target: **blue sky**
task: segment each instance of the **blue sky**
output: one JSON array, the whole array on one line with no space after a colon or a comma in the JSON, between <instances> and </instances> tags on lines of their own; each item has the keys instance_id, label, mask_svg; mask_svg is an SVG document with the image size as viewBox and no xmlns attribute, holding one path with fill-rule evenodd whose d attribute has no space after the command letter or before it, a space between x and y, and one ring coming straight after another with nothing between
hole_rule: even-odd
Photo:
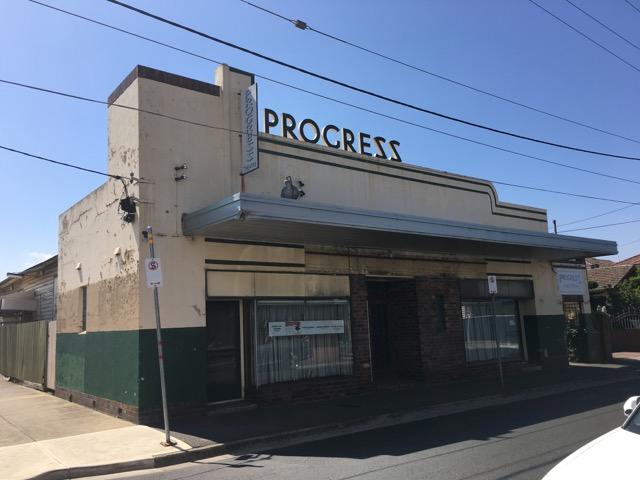
<instances>
[{"instance_id":1,"label":"blue sky","mask_svg":"<svg viewBox=\"0 0 640 480\"><path fill-rule=\"evenodd\" d=\"M640 139L640 74L553 19L526 0L487 0L365 1L254 0L259 4L303 21L316 28L491 92L628 137ZM640 144L608 136L480 95L301 30L235 0L203 1L129 0L133 4L258 51L389 96L502 129L597 150L640 157ZM24 0L0 0L0 78L32 84L104 100L137 63L210 82L216 65L49 10ZM267 82L260 82L260 106L314 119L399 140L404 162L488 179L640 202L638 186L544 164L442 136L335 104ZM337 88L139 16L103 1L43 0L47 3L191 50L236 67L290 83L407 120L520 152L640 181L640 163L575 153L504 137L455 124ZM104 181L102 177L53 166L0 150L0 185L5 201L0 248L0 279L6 272L20 270L57 251L57 216ZM0 144L100 170L106 170L107 107L55 97L0 84ZM567 197L497 185L501 200L545 208L558 225L623 206L612 203ZM640 53L563 1L539 0L541 4L640 68ZM574 0L577 5L640 45L640 14L622 0ZM640 251L640 223L582 231L574 234L618 241L621 260ZM575 228L640 219L639 206L566 228ZM640 8L640 0L631 1Z\"/></svg>"}]
</instances>

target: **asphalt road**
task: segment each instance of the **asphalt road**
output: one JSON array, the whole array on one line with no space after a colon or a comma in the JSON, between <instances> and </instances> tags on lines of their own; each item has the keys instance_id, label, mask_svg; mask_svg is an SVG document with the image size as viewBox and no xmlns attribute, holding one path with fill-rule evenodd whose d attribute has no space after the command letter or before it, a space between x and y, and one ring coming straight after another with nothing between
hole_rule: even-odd
<instances>
[{"instance_id":1,"label":"asphalt road","mask_svg":"<svg viewBox=\"0 0 640 480\"><path fill-rule=\"evenodd\" d=\"M565 456L596 437L620 425L623 421L622 404L629 396L640 394L640 380L629 383L619 383L602 387L438 418L247 455L218 457L156 470L100 477L104 479L221 480L278 479L286 480L313 479L357 480L421 479L438 480L539 479Z\"/></svg>"}]
</instances>

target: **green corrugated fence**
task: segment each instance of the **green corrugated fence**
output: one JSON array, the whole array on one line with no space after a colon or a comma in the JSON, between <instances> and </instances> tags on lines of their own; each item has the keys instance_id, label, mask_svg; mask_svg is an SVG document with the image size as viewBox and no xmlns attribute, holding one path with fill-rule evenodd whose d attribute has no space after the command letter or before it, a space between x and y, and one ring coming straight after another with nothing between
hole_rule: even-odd
<instances>
[{"instance_id":1,"label":"green corrugated fence","mask_svg":"<svg viewBox=\"0 0 640 480\"><path fill-rule=\"evenodd\" d=\"M44 320L34 321L0 322L0 374L10 377L39 384L44 384L47 346L47 327L48 321Z\"/></svg>"}]
</instances>

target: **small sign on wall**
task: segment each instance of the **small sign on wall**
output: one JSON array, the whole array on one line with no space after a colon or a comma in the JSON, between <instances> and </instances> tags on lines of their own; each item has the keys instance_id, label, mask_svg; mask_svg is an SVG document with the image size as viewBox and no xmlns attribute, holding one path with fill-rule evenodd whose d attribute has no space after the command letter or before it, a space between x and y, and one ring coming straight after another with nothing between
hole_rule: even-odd
<instances>
[{"instance_id":1,"label":"small sign on wall","mask_svg":"<svg viewBox=\"0 0 640 480\"><path fill-rule=\"evenodd\" d=\"M242 131L242 161L241 174L245 174L250 172L259 168L258 147L258 126L257 89L257 85L255 83L241 93L241 109Z\"/></svg>"},{"instance_id":2,"label":"small sign on wall","mask_svg":"<svg viewBox=\"0 0 640 480\"><path fill-rule=\"evenodd\" d=\"M498 290L497 279L495 275L489 275L487 276L488 286L488 292L490 295L497 294Z\"/></svg>"},{"instance_id":3,"label":"small sign on wall","mask_svg":"<svg viewBox=\"0 0 640 480\"><path fill-rule=\"evenodd\" d=\"M148 258L145 260L146 274L147 286L150 288L158 287L162 287L162 275L160 259L158 258Z\"/></svg>"},{"instance_id":4,"label":"small sign on wall","mask_svg":"<svg viewBox=\"0 0 640 480\"><path fill-rule=\"evenodd\" d=\"M269 337L296 336L309 335L332 334L340 334L344 333L344 320L323 320L321 321L282 321L268 322Z\"/></svg>"},{"instance_id":5,"label":"small sign on wall","mask_svg":"<svg viewBox=\"0 0 640 480\"><path fill-rule=\"evenodd\" d=\"M560 295L583 295L586 289L586 285L585 281L586 275L585 271L581 269L561 268L555 268Z\"/></svg>"}]
</instances>

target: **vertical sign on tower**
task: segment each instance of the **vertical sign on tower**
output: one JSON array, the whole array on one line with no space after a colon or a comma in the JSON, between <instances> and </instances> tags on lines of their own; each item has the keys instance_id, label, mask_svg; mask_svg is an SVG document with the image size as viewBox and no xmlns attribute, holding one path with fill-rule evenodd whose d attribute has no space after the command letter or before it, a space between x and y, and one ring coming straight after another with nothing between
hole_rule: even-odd
<instances>
[{"instance_id":1,"label":"vertical sign on tower","mask_svg":"<svg viewBox=\"0 0 640 480\"><path fill-rule=\"evenodd\" d=\"M257 95L257 85L255 83L241 93L241 108L242 130L242 161L241 174L243 175L259 168L258 147L258 118Z\"/></svg>"}]
</instances>

